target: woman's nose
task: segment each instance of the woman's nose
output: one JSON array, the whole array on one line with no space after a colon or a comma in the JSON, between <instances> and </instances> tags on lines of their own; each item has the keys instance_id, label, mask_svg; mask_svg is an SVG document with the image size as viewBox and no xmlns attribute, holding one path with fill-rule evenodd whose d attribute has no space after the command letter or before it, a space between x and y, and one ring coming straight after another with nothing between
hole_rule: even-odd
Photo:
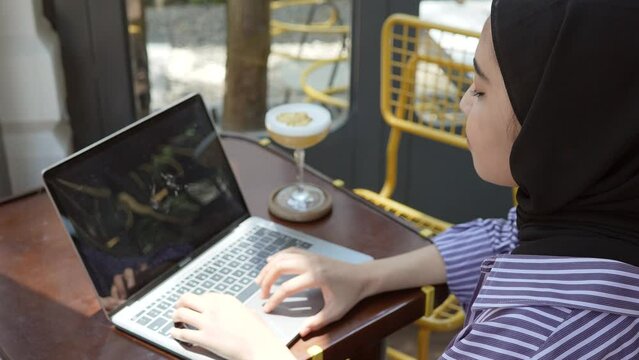
<instances>
[{"instance_id":1,"label":"woman's nose","mask_svg":"<svg viewBox=\"0 0 639 360\"><path fill-rule=\"evenodd\" d=\"M472 101L470 92L472 91L472 87L470 87L464 94L461 99L459 104L460 108L465 115L468 115L469 112L471 107L471 101Z\"/></svg>"}]
</instances>

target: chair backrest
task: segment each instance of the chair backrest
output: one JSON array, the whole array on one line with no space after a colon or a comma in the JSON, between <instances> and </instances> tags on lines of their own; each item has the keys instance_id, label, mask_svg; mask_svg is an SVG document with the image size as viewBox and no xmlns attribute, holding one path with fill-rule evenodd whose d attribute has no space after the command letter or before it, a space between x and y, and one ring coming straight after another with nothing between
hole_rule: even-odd
<instances>
[{"instance_id":1,"label":"chair backrest","mask_svg":"<svg viewBox=\"0 0 639 360\"><path fill-rule=\"evenodd\" d=\"M423 21L416 17L402 14L393 14L385 21L382 32L381 56L381 94L380 105L383 118L391 128L387 150L386 180L380 194L390 198L395 188L397 172L397 159L400 139L403 132L429 139L467 150L465 131L465 117L459 107L459 102L473 80L473 60L475 49L479 40L479 33Z\"/></svg>"}]
</instances>

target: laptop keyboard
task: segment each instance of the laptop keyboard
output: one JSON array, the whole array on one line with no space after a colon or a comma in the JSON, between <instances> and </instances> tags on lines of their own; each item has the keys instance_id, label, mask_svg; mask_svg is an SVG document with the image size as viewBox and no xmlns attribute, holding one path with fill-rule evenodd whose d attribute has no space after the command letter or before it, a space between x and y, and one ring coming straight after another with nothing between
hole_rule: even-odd
<instances>
[{"instance_id":1,"label":"laptop keyboard","mask_svg":"<svg viewBox=\"0 0 639 360\"><path fill-rule=\"evenodd\" d=\"M142 311L131 319L136 322L166 336L174 325L172 319L175 304L181 295L188 292L199 294L210 292L228 294L235 296L242 302L249 298L259 287L254 281L262 267L266 264L266 259L273 254L288 247L296 247L304 249L310 248L311 244L290 236L262 227L256 226L235 243L205 262L202 266L193 271L182 281L164 294Z\"/></svg>"}]
</instances>

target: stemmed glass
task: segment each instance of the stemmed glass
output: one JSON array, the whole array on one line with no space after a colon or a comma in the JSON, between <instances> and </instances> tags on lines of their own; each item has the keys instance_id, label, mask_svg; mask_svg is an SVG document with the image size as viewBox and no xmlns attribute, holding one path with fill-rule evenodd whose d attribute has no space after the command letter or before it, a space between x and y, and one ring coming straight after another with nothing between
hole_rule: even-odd
<instances>
[{"instance_id":1,"label":"stemmed glass","mask_svg":"<svg viewBox=\"0 0 639 360\"><path fill-rule=\"evenodd\" d=\"M310 221L323 216L330 211L331 201L330 196L323 190L317 186L304 181L305 149L313 146L322 141L327 135L329 131L331 120L330 112L319 105L301 103L297 104L288 104L275 107L269 110L266 115L265 125L271 139L282 146L295 150L293 155L297 166L297 181L277 190L273 195L269 204L269 208L274 215L292 221Z\"/></svg>"}]
</instances>

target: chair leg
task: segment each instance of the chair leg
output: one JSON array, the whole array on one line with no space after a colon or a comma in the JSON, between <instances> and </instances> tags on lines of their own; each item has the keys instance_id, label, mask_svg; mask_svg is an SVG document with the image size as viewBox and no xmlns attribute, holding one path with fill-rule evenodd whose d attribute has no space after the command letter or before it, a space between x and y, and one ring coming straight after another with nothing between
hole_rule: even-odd
<instances>
[{"instance_id":1,"label":"chair leg","mask_svg":"<svg viewBox=\"0 0 639 360\"><path fill-rule=\"evenodd\" d=\"M418 334L418 339L417 360L428 360L429 355L430 345L431 329L424 329L420 327Z\"/></svg>"}]
</instances>

